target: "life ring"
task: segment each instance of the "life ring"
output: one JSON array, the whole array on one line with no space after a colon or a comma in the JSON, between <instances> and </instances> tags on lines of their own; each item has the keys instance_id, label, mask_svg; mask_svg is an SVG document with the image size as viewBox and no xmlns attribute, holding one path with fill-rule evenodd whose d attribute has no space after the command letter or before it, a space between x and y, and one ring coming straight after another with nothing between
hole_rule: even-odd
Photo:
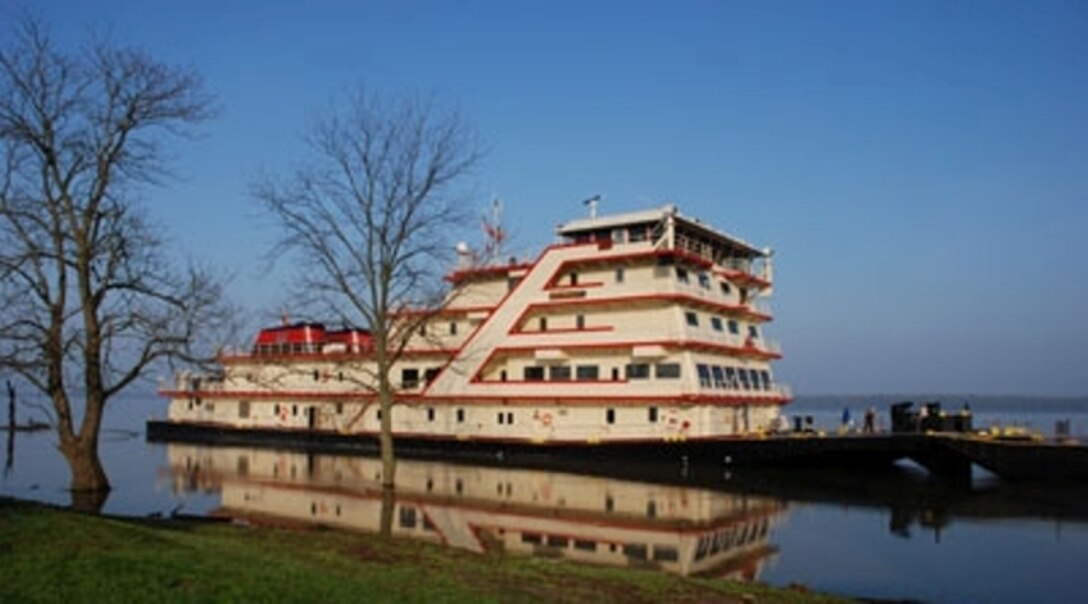
<instances>
[{"instance_id":1,"label":"life ring","mask_svg":"<svg viewBox=\"0 0 1088 604\"><path fill-rule=\"evenodd\" d=\"M542 424L545 428L549 428L552 426L553 420L551 413L545 413L540 416L540 420Z\"/></svg>"},{"instance_id":2,"label":"life ring","mask_svg":"<svg viewBox=\"0 0 1088 604\"><path fill-rule=\"evenodd\" d=\"M285 422L287 421L288 413L287 409L285 405L282 405L280 409L280 417L281 421Z\"/></svg>"}]
</instances>

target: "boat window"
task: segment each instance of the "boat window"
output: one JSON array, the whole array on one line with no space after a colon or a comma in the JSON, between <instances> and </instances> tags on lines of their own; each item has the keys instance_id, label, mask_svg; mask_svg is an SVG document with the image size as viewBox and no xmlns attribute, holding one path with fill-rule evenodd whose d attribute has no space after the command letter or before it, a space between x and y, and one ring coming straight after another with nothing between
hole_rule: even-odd
<instances>
[{"instance_id":1,"label":"boat window","mask_svg":"<svg viewBox=\"0 0 1088 604\"><path fill-rule=\"evenodd\" d=\"M457 413L456 414L458 423L463 422L464 422L465 418L465 413L464 409L457 409Z\"/></svg>"},{"instance_id":2,"label":"boat window","mask_svg":"<svg viewBox=\"0 0 1088 604\"><path fill-rule=\"evenodd\" d=\"M737 385L736 370L732 367L725 367L726 379L727 387L736 389Z\"/></svg>"},{"instance_id":3,"label":"boat window","mask_svg":"<svg viewBox=\"0 0 1088 604\"><path fill-rule=\"evenodd\" d=\"M296 405L292 405L292 414L293 416L297 416L298 414L298 406Z\"/></svg>"},{"instance_id":4,"label":"boat window","mask_svg":"<svg viewBox=\"0 0 1088 604\"><path fill-rule=\"evenodd\" d=\"M716 316L711 318L711 325L714 331L723 332L723 323L721 318Z\"/></svg>"},{"instance_id":5,"label":"boat window","mask_svg":"<svg viewBox=\"0 0 1088 604\"><path fill-rule=\"evenodd\" d=\"M615 281L618 283L623 283L625 279L625 269L621 267L615 269Z\"/></svg>"},{"instance_id":6,"label":"boat window","mask_svg":"<svg viewBox=\"0 0 1088 604\"><path fill-rule=\"evenodd\" d=\"M689 283L688 273L687 269L680 267L676 267L676 273L678 281L682 283Z\"/></svg>"},{"instance_id":7,"label":"boat window","mask_svg":"<svg viewBox=\"0 0 1088 604\"><path fill-rule=\"evenodd\" d=\"M574 286L578 284L578 274L575 272L571 272L569 275L569 282L571 286Z\"/></svg>"},{"instance_id":8,"label":"boat window","mask_svg":"<svg viewBox=\"0 0 1088 604\"><path fill-rule=\"evenodd\" d=\"M399 510L399 526L402 528L414 528L416 525L416 508L412 506L402 506Z\"/></svg>"},{"instance_id":9,"label":"boat window","mask_svg":"<svg viewBox=\"0 0 1088 604\"><path fill-rule=\"evenodd\" d=\"M343 403L337 403L336 406L336 414L338 415L342 415L343 413L343 407L344 409Z\"/></svg>"},{"instance_id":10,"label":"boat window","mask_svg":"<svg viewBox=\"0 0 1088 604\"><path fill-rule=\"evenodd\" d=\"M402 388L416 388L419 384L419 370L416 368L407 368L402 370Z\"/></svg>"},{"instance_id":11,"label":"boat window","mask_svg":"<svg viewBox=\"0 0 1088 604\"><path fill-rule=\"evenodd\" d=\"M576 539L573 545L574 549L585 551L595 552L597 549L597 543L593 541L584 540Z\"/></svg>"},{"instance_id":12,"label":"boat window","mask_svg":"<svg viewBox=\"0 0 1088 604\"><path fill-rule=\"evenodd\" d=\"M769 390L771 382L770 377L769 371L765 370L761 370L761 375L762 381L765 389Z\"/></svg>"},{"instance_id":13,"label":"boat window","mask_svg":"<svg viewBox=\"0 0 1088 604\"><path fill-rule=\"evenodd\" d=\"M440 371L440 368L436 367L432 367L425 370L424 375L424 381L428 384L432 382L436 378Z\"/></svg>"},{"instance_id":14,"label":"boat window","mask_svg":"<svg viewBox=\"0 0 1088 604\"><path fill-rule=\"evenodd\" d=\"M655 545L653 551L653 560L661 562L676 562L679 560L679 556L677 548L671 546Z\"/></svg>"},{"instance_id":15,"label":"boat window","mask_svg":"<svg viewBox=\"0 0 1088 604\"><path fill-rule=\"evenodd\" d=\"M249 401L240 401L238 409L239 411L239 418L248 418L250 415L250 405Z\"/></svg>"},{"instance_id":16,"label":"boat window","mask_svg":"<svg viewBox=\"0 0 1088 604\"><path fill-rule=\"evenodd\" d=\"M618 381L619 379L619 370L616 366L611 369L611 377L612 381Z\"/></svg>"},{"instance_id":17,"label":"boat window","mask_svg":"<svg viewBox=\"0 0 1088 604\"><path fill-rule=\"evenodd\" d=\"M731 287L728 282L722 281L720 283L720 287L723 294L727 296L731 294Z\"/></svg>"},{"instance_id":18,"label":"boat window","mask_svg":"<svg viewBox=\"0 0 1088 604\"><path fill-rule=\"evenodd\" d=\"M705 289L710 289L710 279L708 274L704 272L700 272L698 276L700 286Z\"/></svg>"},{"instance_id":19,"label":"boat window","mask_svg":"<svg viewBox=\"0 0 1088 604\"><path fill-rule=\"evenodd\" d=\"M610 408L606 410L606 422L609 424L615 424L615 409Z\"/></svg>"},{"instance_id":20,"label":"boat window","mask_svg":"<svg viewBox=\"0 0 1088 604\"><path fill-rule=\"evenodd\" d=\"M318 381L320 377L319 371L315 369L314 371L313 369L312 376L314 381Z\"/></svg>"},{"instance_id":21,"label":"boat window","mask_svg":"<svg viewBox=\"0 0 1088 604\"><path fill-rule=\"evenodd\" d=\"M545 317L540 317L539 320L539 330L543 332L543 331L547 331L547 318Z\"/></svg>"},{"instance_id":22,"label":"boat window","mask_svg":"<svg viewBox=\"0 0 1088 604\"><path fill-rule=\"evenodd\" d=\"M571 378L571 367L566 365L553 365L549 367L549 379L553 381L569 381Z\"/></svg>"},{"instance_id":23,"label":"boat window","mask_svg":"<svg viewBox=\"0 0 1088 604\"><path fill-rule=\"evenodd\" d=\"M542 536L538 534L534 533L523 533L521 536L521 542L526 543L538 545L542 543Z\"/></svg>"},{"instance_id":24,"label":"boat window","mask_svg":"<svg viewBox=\"0 0 1088 604\"><path fill-rule=\"evenodd\" d=\"M686 323L690 326L696 327L699 325L697 313L688 310L685 314Z\"/></svg>"},{"instance_id":25,"label":"boat window","mask_svg":"<svg viewBox=\"0 0 1088 604\"><path fill-rule=\"evenodd\" d=\"M738 371L740 382L742 389L746 390L750 390L749 378L748 380L749 374L744 368L740 368Z\"/></svg>"},{"instance_id":26,"label":"boat window","mask_svg":"<svg viewBox=\"0 0 1088 604\"><path fill-rule=\"evenodd\" d=\"M577 380L599 380L599 368L595 365L577 365L575 375Z\"/></svg>"},{"instance_id":27,"label":"boat window","mask_svg":"<svg viewBox=\"0 0 1088 604\"><path fill-rule=\"evenodd\" d=\"M753 369L749 369L750 380L754 389L759 390L761 389L761 382L758 370Z\"/></svg>"},{"instance_id":28,"label":"boat window","mask_svg":"<svg viewBox=\"0 0 1088 604\"><path fill-rule=\"evenodd\" d=\"M680 377L680 363L658 363L655 367L655 377L658 379L675 379Z\"/></svg>"},{"instance_id":29,"label":"boat window","mask_svg":"<svg viewBox=\"0 0 1088 604\"><path fill-rule=\"evenodd\" d=\"M432 423L435 419L435 410L433 407L427 409L427 413L428 421L432 421Z\"/></svg>"},{"instance_id":30,"label":"boat window","mask_svg":"<svg viewBox=\"0 0 1088 604\"><path fill-rule=\"evenodd\" d=\"M449 324L449 334L452 335L456 335L457 333L458 326L457 322L451 321Z\"/></svg>"},{"instance_id":31,"label":"boat window","mask_svg":"<svg viewBox=\"0 0 1088 604\"><path fill-rule=\"evenodd\" d=\"M544 367L540 366L526 366L523 371L523 376L525 381L540 381L544 380Z\"/></svg>"},{"instance_id":32,"label":"boat window","mask_svg":"<svg viewBox=\"0 0 1088 604\"><path fill-rule=\"evenodd\" d=\"M576 316L576 329L581 330L585 330L585 316L580 314Z\"/></svg>"},{"instance_id":33,"label":"boat window","mask_svg":"<svg viewBox=\"0 0 1088 604\"><path fill-rule=\"evenodd\" d=\"M514 416L513 412L509 412L508 411L506 420L508 425L513 425L514 421Z\"/></svg>"},{"instance_id":34,"label":"boat window","mask_svg":"<svg viewBox=\"0 0 1088 604\"><path fill-rule=\"evenodd\" d=\"M710 370L707 364L697 364L697 373L699 378L700 386L705 387L710 387L711 385Z\"/></svg>"},{"instance_id":35,"label":"boat window","mask_svg":"<svg viewBox=\"0 0 1088 604\"><path fill-rule=\"evenodd\" d=\"M650 423L656 423L658 420L658 407L648 407L648 419Z\"/></svg>"},{"instance_id":36,"label":"boat window","mask_svg":"<svg viewBox=\"0 0 1088 604\"><path fill-rule=\"evenodd\" d=\"M720 389L725 388L724 375L721 367L716 365L711 367L712 374L713 378L714 387Z\"/></svg>"},{"instance_id":37,"label":"boat window","mask_svg":"<svg viewBox=\"0 0 1088 604\"><path fill-rule=\"evenodd\" d=\"M500 411L497 415L497 420L500 425L505 423L505 414L501 412Z\"/></svg>"},{"instance_id":38,"label":"boat window","mask_svg":"<svg viewBox=\"0 0 1088 604\"><path fill-rule=\"evenodd\" d=\"M636 560L647 560L648 556L648 546L644 544L625 544L622 548L623 554L628 558Z\"/></svg>"},{"instance_id":39,"label":"boat window","mask_svg":"<svg viewBox=\"0 0 1088 604\"><path fill-rule=\"evenodd\" d=\"M733 335L739 335L739 325L737 321L733 320L729 320L728 325L729 333Z\"/></svg>"},{"instance_id":40,"label":"boat window","mask_svg":"<svg viewBox=\"0 0 1088 604\"><path fill-rule=\"evenodd\" d=\"M751 339L758 339L759 336L757 327L753 325L748 327L748 334Z\"/></svg>"},{"instance_id":41,"label":"boat window","mask_svg":"<svg viewBox=\"0 0 1088 604\"><path fill-rule=\"evenodd\" d=\"M625 371L627 379L645 379L649 378L649 364L645 363L632 363L626 365Z\"/></svg>"}]
</instances>

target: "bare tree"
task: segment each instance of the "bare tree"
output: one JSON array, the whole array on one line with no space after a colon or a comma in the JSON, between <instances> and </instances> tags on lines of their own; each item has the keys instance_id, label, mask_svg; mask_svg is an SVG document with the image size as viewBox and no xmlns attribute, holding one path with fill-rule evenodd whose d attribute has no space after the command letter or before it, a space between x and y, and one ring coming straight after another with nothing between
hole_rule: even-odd
<instances>
[{"instance_id":1,"label":"bare tree","mask_svg":"<svg viewBox=\"0 0 1088 604\"><path fill-rule=\"evenodd\" d=\"M140 51L94 42L77 53L65 53L36 22L27 19L6 40L0 50L0 366L15 372L50 401L60 449L72 469L72 493L109 491L109 483L96 452L105 404L141 377L157 360L194 358L192 344L200 329L224 317L219 284L201 268L177 269L164 253L162 237L135 200L142 186L154 184L165 174L163 141L210 116L210 100L196 74L159 63ZM84 399L81 422L78 401Z\"/></svg>"},{"instance_id":2,"label":"bare tree","mask_svg":"<svg viewBox=\"0 0 1088 604\"><path fill-rule=\"evenodd\" d=\"M452 253L450 234L467 216L464 201L458 197L457 183L481 160L481 152L470 130L458 113L441 111L430 102L408 97L390 101L361 89L318 121L307 138L312 160L286 179L263 178L255 187L255 196L282 227L282 235L274 252L293 252L301 263L299 290L307 295L304 301L348 325L364 325L371 330L374 344L373 375L360 384L378 399L381 412L380 442L384 486L393 486L395 469L392 432L392 412L396 391L390 372L419 326L446 302L441 271Z\"/></svg>"}]
</instances>

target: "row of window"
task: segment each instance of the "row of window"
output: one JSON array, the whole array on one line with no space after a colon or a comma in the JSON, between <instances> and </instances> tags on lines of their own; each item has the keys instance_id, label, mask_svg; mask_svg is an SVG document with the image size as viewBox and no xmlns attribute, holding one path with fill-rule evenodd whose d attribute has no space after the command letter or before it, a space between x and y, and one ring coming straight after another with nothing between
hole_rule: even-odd
<instances>
[{"instance_id":1,"label":"row of window","mask_svg":"<svg viewBox=\"0 0 1088 604\"><path fill-rule=\"evenodd\" d=\"M710 321L711 328L716 332L723 333L727 327L730 335L739 335L741 327L738 321L730 319L724 322L722 318L718 316L711 316ZM685 311L685 321L688 326L695 327L700 327L699 315L694 311ZM759 337L758 330L755 325L749 325L747 328L748 337L755 340Z\"/></svg>"},{"instance_id":2,"label":"row of window","mask_svg":"<svg viewBox=\"0 0 1088 604\"><path fill-rule=\"evenodd\" d=\"M701 387L708 388L743 390L772 390L771 381L769 371L765 370L747 369L738 367L697 364L696 368Z\"/></svg>"},{"instance_id":3,"label":"row of window","mask_svg":"<svg viewBox=\"0 0 1088 604\"><path fill-rule=\"evenodd\" d=\"M590 552L596 552L598 548L598 543L590 540L575 538L563 535L547 535L526 532L522 534L521 541L526 544L554 548L563 548L572 547L573 549ZM652 551L652 559L650 553L650 546L646 544L623 544L622 549L623 554L630 559L645 561L651 559L658 562L676 562L680 559L678 551L674 546L660 545L654 545ZM616 543L607 544L611 552L615 552L617 548Z\"/></svg>"},{"instance_id":4,"label":"row of window","mask_svg":"<svg viewBox=\"0 0 1088 604\"><path fill-rule=\"evenodd\" d=\"M573 379L581 381L600 381L600 368L596 365L579 365L572 367L568 365L550 365L546 367L542 366L528 366L523 368L523 380L528 381L544 381L546 373L548 381L570 381L573 374ZM658 363L653 365L653 374L656 379L676 379L681 377L680 363ZM624 371L625 378L629 380L649 379L651 374L651 365L647 363L630 363L625 366ZM611 377L612 381L618 381L620 377L618 366L611 369ZM500 381L506 381L507 374L504 369L500 374Z\"/></svg>"}]
</instances>

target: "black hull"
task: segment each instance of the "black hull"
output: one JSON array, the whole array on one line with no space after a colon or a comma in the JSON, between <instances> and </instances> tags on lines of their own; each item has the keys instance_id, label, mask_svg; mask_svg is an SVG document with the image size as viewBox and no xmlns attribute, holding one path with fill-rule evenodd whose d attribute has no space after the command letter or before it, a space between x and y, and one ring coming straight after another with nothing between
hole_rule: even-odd
<instances>
[{"instance_id":1,"label":"black hull","mask_svg":"<svg viewBox=\"0 0 1088 604\"><path fill-rule=\"evenodd\" d=\"M1088 446L1041 443L1007 443L939 434L888 434L827 437L800 435L705 440L543 444L503 441L399 437L394 441L398 458L429 459L556 469L577 472L593 468L617 475L641 476L656 469L695 468L727 468L750 466L819 467L842 469L885 469L898 460L911 458L937 477L959 482L971 480L971 467L974 462L1007 480L1088 483ZM148 442L182 442L199 444L257 446L315 452L378 454L379 444L376 435L272 429L243 429L213 425L150 420L147 424Z\"/></svg>"}]
</instances>

